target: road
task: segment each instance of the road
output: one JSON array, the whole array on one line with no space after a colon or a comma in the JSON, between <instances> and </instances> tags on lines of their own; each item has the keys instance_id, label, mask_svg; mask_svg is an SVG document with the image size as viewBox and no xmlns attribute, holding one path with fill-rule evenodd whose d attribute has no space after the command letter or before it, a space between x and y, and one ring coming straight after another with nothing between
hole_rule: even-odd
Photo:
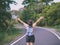
<instances>
[{"instance_id":1,"label":"road","mask_svg":"<svg viewBox=\"0 0 60 45\"><path fill-rule=\"evenodd\" d=\"M60 45L60 40L52 33L44 29L40 28L35 28L34 31L35 38L35 42L34 45ZM14 44L15 45L26 45L26 42L25 37L21 39L21 40Z\"/></svg>"}]
</instances>

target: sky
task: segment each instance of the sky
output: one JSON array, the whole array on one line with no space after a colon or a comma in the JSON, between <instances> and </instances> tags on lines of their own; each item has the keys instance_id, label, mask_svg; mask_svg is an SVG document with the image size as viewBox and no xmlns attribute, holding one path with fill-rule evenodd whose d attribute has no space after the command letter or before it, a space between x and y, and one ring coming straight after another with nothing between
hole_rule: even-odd
<instances>
[{"instance_id":1,"label":"sky","mask_svg":"<svg viewBox=\"0 0 60 45\"><path fill-rule=\"evenodd\" d=\"M19 9L24 7L22 4L23 0L13 0L17 2L17 4L16 5L12 4L10 6L11 10L19 10Z\"/></svg>"},{"instance_id":2,"label":"sky","mask_svg":"<svg viewBox=\"0 0 60 45\"><path fill-rule=\"evenodd\" d=\"M24 5L22 5L23 0L13 0L17 2L17 4L16 5L12 4L10 6L11 10L19 10L19 9L24 7ZM54 0L54 2L60 2L60 0Z\"/></svg>"}]
</instances>

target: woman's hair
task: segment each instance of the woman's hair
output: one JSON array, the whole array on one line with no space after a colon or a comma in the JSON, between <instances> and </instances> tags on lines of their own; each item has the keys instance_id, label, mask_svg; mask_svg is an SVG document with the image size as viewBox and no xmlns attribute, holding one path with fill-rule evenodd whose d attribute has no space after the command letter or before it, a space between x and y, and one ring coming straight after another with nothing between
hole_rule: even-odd
<instances>
[{"instance_id":1,"label":"woman's hair","mask_svg":"<svg viewBox=\"0 0 60 45\"><path fill-rule=\"evenodd\" d=\"M27 24L32 27L33 21L31 19L27 21Z\"/></svg>"}]
</instances>

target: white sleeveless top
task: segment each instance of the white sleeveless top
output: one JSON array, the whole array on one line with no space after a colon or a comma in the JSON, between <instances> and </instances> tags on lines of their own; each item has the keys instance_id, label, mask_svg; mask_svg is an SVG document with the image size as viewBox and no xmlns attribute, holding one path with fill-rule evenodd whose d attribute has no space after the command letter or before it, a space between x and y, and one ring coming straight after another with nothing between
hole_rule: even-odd
<instances>
[{"instance_id":1,"label":"white sleeveless top","mask_svg":"<svg viewBox=\"0 0 60 45\"><path fill-rule=\"evenodd\" d=\"M30 36L33 35L33 29L34 28L30 27L25 28L27 29L26 35Z\"/></svg>"}]
</instances>

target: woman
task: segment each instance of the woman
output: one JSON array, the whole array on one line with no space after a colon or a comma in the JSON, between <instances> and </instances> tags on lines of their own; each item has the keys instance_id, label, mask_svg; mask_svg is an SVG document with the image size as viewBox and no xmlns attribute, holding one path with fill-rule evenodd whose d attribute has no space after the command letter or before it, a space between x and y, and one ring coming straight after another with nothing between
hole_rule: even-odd
<instances>
[{"instance_id":1,"label":"woman","mask_svg":"<svg viewBox=\"0 0 60 45\"><path fill-rule=\"evenodd\" d=\"M44 18L42 15L34 24L32 21L33 20L29 20L27 23L27 24L24 22L19 18L16 19L23 24L26 28L27 31L26 36L26 45L34 45L35 39L34 32L33 34L34 28L38 22Z\"/></svg>"}]
</instances>

